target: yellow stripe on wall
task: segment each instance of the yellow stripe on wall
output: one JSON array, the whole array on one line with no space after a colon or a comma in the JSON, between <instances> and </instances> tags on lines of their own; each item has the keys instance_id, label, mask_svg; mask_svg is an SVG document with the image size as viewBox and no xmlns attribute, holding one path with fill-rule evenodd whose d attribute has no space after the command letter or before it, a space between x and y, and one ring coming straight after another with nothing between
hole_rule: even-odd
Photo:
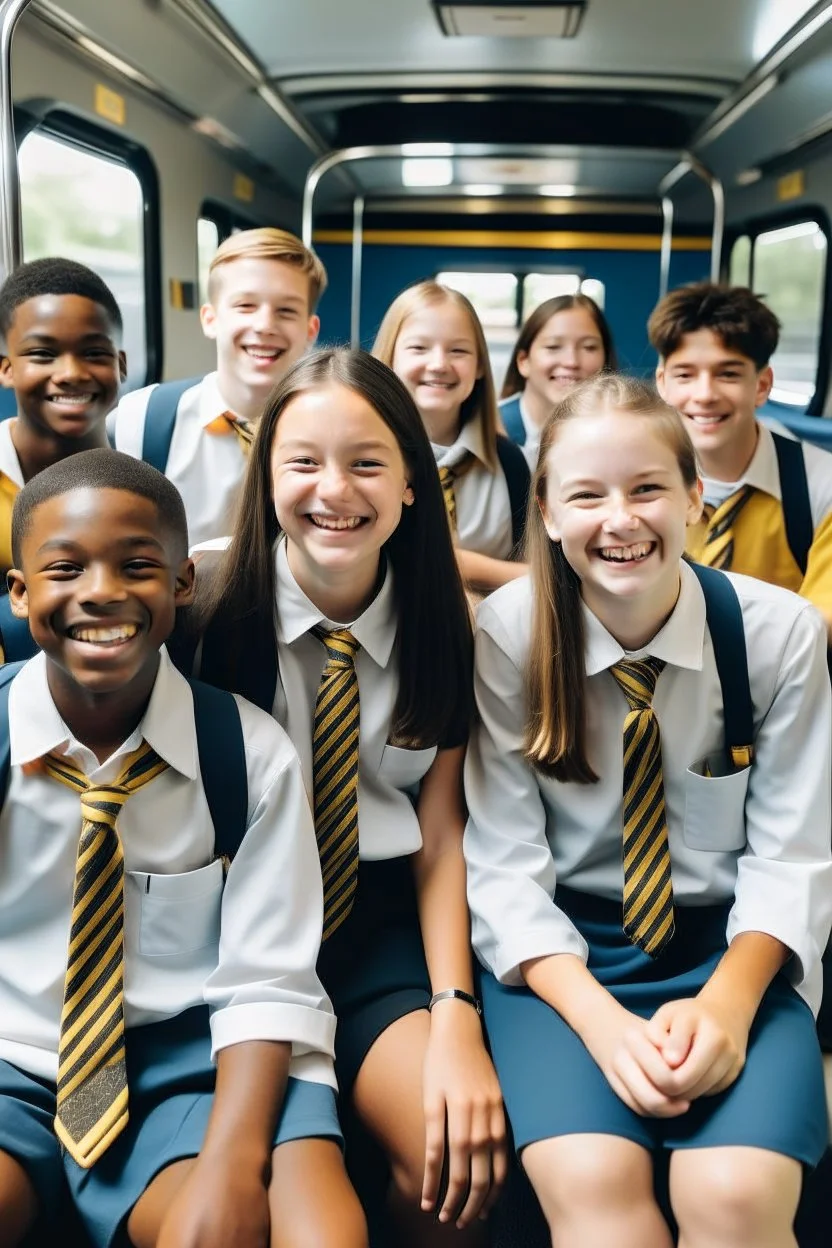
<instances>
[{"instance_id":1,"label":"yellow stripe on wall","mask_svg":"<svg viewBox=\"0 0 832 1248\"><path fill-rule=\"evenodd\" d=\"M367 229L362 236L366 244L386 245L478 247L483 248L507 247L552 250L590 250L661 251L661 236L657 234L602 233L573 231L403 230ZM681 236L673 239L673 251L711 251L711 242L709 238ZM353 243L352 230L324 230L315 231L314 243Z\"/></svg>"}]
</instances>

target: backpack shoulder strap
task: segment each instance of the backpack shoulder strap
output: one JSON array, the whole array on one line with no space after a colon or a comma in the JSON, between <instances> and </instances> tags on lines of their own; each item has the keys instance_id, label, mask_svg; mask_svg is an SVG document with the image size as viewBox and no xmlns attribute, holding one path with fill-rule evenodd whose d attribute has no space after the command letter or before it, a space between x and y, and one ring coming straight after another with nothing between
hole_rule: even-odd
<instances>
[{"instance_id":1,"label":"backpack shoulder strap","mask_svg":"<svg viewBox=\"0 0 832 1248\"><path fill-rule=\"evenodd\" d=\"M10 686L13 679L24 666L24 662L11 662L4 665L0 670L0 807L5 799L10 767L10 736L8 707Z\"/></svg>"},{"instance_id":2,"label":"backpack shoulder strap","mask_svg":"<svg viewBox=\"0 0 832 1248\"><path fill-rule=\"evenodd\" d=\"M512 523L512 541L515 548L519 546L524 536L526 513L530 489L530 473L524 454L517 445L504 435L497 433L497 457L506 480L509 495Z\"/></svg>"},{"instance_id":3,"label":"backpack shoulder strap","mask_svg":"<svg viewBox=\"0 0 832 1248\"><path fill-rule=\"evenodd\" d=\"M706 617L722 692L726 756L730 766L747 767L753 759L753 705L750 691L746 642L740 602L729 578L718 570L691 562L690 566L697 577L705 597Z\"/></svg>"},{"instance_id":4,"label":"backpack shoulder strap","mask_svg":"<svg viewBox=\"0 0 832 1248\"><path fill-rule=\"evenodd\" d=\"M499 405L499 414L509 438L518 445L523 446L526 441L526 431L520 409L520 395L516 394L501 401Z\"/></svg>"},{"instance_id":5,"label":"backpack shoulder strap","mask_svg":"<svg viewBox=\"0 0 832 1248\"><path fill-rule=\"evenodd\" d=\"M179 401L186 392L201 381L202 377L193 377L189 379L162 383L154 387L150 395L145 415L145 420L142 449L142 459L163 473L166 469Z\"/></svg>"},{"instance_id":6,"label":"backpack shoulder strap","mask_svg":"<svg viewBox=\"0 0 832 1248\"><path fill-rule=\"evenodd\" d=\"M802 573L806 572L809 551L813 540L814 532L803 447L802 443L772 431L772 437L777 457L786 535L790 551Z\"/></svg>"},{"instance_id":7,"label":"backpack shoulder strap","mask_svg":"<svg viewBox=\"0 0 832 1248\"><path fill-rule=\"evenodd\" d=\"M222 857L233 858L246 832L248 811L248 786L243 731L238 706L232 694L192 679L190 683L194 702L194 713L201 777L215 832L215 853Z\"/></svg>"},{"instance_id":8,"label":"backpack shoulder strap","mask_svg":"<svg viewBox=\"0 0 832 1248\"><path fill-rule=\"evenodd\" d=\"M39 649L32 638L27 619L18 619L12 612L8 593L3 593L0 597L0 644L6 663L13 663L31 658Z\"/></svg>"}]
</instances>

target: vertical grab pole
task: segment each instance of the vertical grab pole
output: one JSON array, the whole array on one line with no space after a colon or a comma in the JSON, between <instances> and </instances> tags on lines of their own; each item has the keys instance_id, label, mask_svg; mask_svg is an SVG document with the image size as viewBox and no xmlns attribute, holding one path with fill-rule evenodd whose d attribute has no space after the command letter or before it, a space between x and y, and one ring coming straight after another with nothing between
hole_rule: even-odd
<instances>
[{"instance_id":1,"label":"vertical grab pole","mask_svg":"<svg viewBox=\"0 0 832 1248\"><path fill-rule=\"evenodd\" d=\"M363 226L365 199L363 195L359 195L354 198L353 213L352 265L351 322L351 347L355 349L360 347L360 328L363 249Z\"/></svg>"},{"instance_id":2,"label":"vertical grab pole","mask_svg":"<svg viewBox=\"0 0 832 1248\"><path fill-rule=\"evenodd\" d=\"M13 35L18 21L31 0L0 0L0 281L4 280L17 266L22 258L22 229L20 205L20 189L14 123L11 69L11 54Z\"/></svg>"},{"instance_id":3,"label":"vertical grab pole","mask_svg":"<svg viewBox=\"0 0 832 1248\"><path fill-rule=\"evenodd\" d=\"M665 195L661 200L663 219L663 229L661 243L660 270L660 281L659 298L663 299L669 290L670 269L672 253L674 210L673 202L669 196Z\"/></svg>"}]
</instances>

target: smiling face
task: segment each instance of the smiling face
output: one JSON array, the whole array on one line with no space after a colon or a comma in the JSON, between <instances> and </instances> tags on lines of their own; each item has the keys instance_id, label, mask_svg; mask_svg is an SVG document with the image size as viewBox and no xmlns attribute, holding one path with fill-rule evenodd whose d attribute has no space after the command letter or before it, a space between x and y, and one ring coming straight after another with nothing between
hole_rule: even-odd
<instances>
[{"instance_id":1,"label":"smiling face","mask_svg":"<svg viewBox=\"0 0 832 1248\"><path fill-rule=\"evenodd\" d=\"M666 401L678 410L707 472L722 478L721 462L729 473L724 479L737 480L753 455L757 437L756 409L767 400L774 376L769 366L759 370L751 359L728 347L711 330L702 329L685 335L679 347L661 362L656 374L658 391Z\"/></svg>"},{"instance_id":2,"label":"smiling face","mask_svg":"<svg viewBox=\"0 0 832 1248\"><path fill-rule=\"evenodd\" d=\"M117 347L114 329L104 308L85 296L65 295L40 295L18 305L6 336L6 353L0 362L0 379L5 387L15 389L19 415L37 434L71 440L84 438L96 424L101 424L117 402L119 384L126 376L125 355Z\"/></svg>"},{"instance_id":3,"label":"smiling face","mask_svg":"<svg viewBox=\"0 0 832 1248\"><path fill-rule=\"evenodd\" d=\"M233 400L235 383L265 400L272 387L315 339L320 320L310 312L310 277L299 268L283 261L241 257L217 267L211 278L212 301L201 309L203 332L216 342L220 385L227 400Z\"/></svg>"},{"instance_id":4,"label":"smiling face","mask_svg":"<svg viewBox=\"0 0 832 1248\"><path fill-rule=\"evenodd\" d=\"M563 553L581 581L582 596L594 614L606 624L620 615L622 607L655 610L657 626L672 608L678 591L680 559L684 550L687 525L695 523L702 511L698 486L685 486L675 449L661 436L659 423L648 416L608 410L594 416L566 421L558 432L548 456L545 498L541 508L549 538L562 543Z\"/></svg>"},{"instance_id":5,"label":"smiling face","mask_svg":"<svg viewBox=\"0 0 832 1248\"><path fill-rule=\"evenodd\" d=\"M574 385L598 373L605 365L604 344L596 324L590 313L583 307L577 306L556 312L546 323L532 342L528 352L519 352L516 367L526 382L526 387L537 399L551 407L558 403Z\"/></svg>"},{"instance_id":6,"label":"smiling face","mask_svg":"<svg viewBox=\"0 0 832 1248\"><path fill-rule=\"evenodd\" d=\"M467 312L448 299L424 307L406 318L395 342L391 366L411 394L428 427L429 435L435 438L435 430L448 428L452 441L457 431L453 426L458 422L461 406L471 394L477 379L483 375L483 366L478 357L477 340Z\"/></svg>"},{"instance_id":7,"label":"smiling face","mask_svg":"<svg viewBox=\"0 0 832 1248\"><path fill-rule=\"evenodd\" d=\"M333 384L297 394L287 405L277 421L271 456L274 507L279 525L286 535L290 568L303 589L314 600L314 587L341 578L371 586L376 581L381 548L399 524L403 506L413 501L405 462L393 431L364 396L341 385Z\"/></svg>"},{"instance_id":8,"label":"smiling face","mask_svg":"<svg viewBox=\"0 0 832 1248\"><path fill-rule=\"evenodd\" d=\"M182 538L167 532L152 501L124 490L80 488L45 500L32 510L21 548L21 568L10 573L12 607L17 616L28 619L33 639L58 670L63 687L97 694L122 693L152 679L158 665L159 649L173 630L176 608L191 601L194 565L181 555Z\"/></svg>"}]
</instances>

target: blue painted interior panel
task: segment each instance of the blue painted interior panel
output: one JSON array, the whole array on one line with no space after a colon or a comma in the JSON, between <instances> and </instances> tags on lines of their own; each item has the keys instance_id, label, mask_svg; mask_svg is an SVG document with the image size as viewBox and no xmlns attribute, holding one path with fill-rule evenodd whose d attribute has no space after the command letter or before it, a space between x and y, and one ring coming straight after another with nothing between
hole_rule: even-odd
<instances>
[{"instance_id":1,"label":"blue painted interior panel","mask_svg":"<svg viewBox=\"0 0 832 1248\"><path fill-rule=\"evenodd\" d=\"M451 247L394 246L365 244L361 308L362 346L370 348L384 312L396 295L408 284L434 276L438 271L481 267L532 270L547 266L579 269L586 276L605 282L607 312L622 369L639 374L652 372L656 358L647 341L646 322L659 294L659 252L617 251L561 251ZM316 248L329 274L330 285L320 304L322 345L349 342L352 250L349 244L321 244ZM674 253L670 278L673 286L708 277L709 253L704 251Z\"/></svg>"}]
</instances>

